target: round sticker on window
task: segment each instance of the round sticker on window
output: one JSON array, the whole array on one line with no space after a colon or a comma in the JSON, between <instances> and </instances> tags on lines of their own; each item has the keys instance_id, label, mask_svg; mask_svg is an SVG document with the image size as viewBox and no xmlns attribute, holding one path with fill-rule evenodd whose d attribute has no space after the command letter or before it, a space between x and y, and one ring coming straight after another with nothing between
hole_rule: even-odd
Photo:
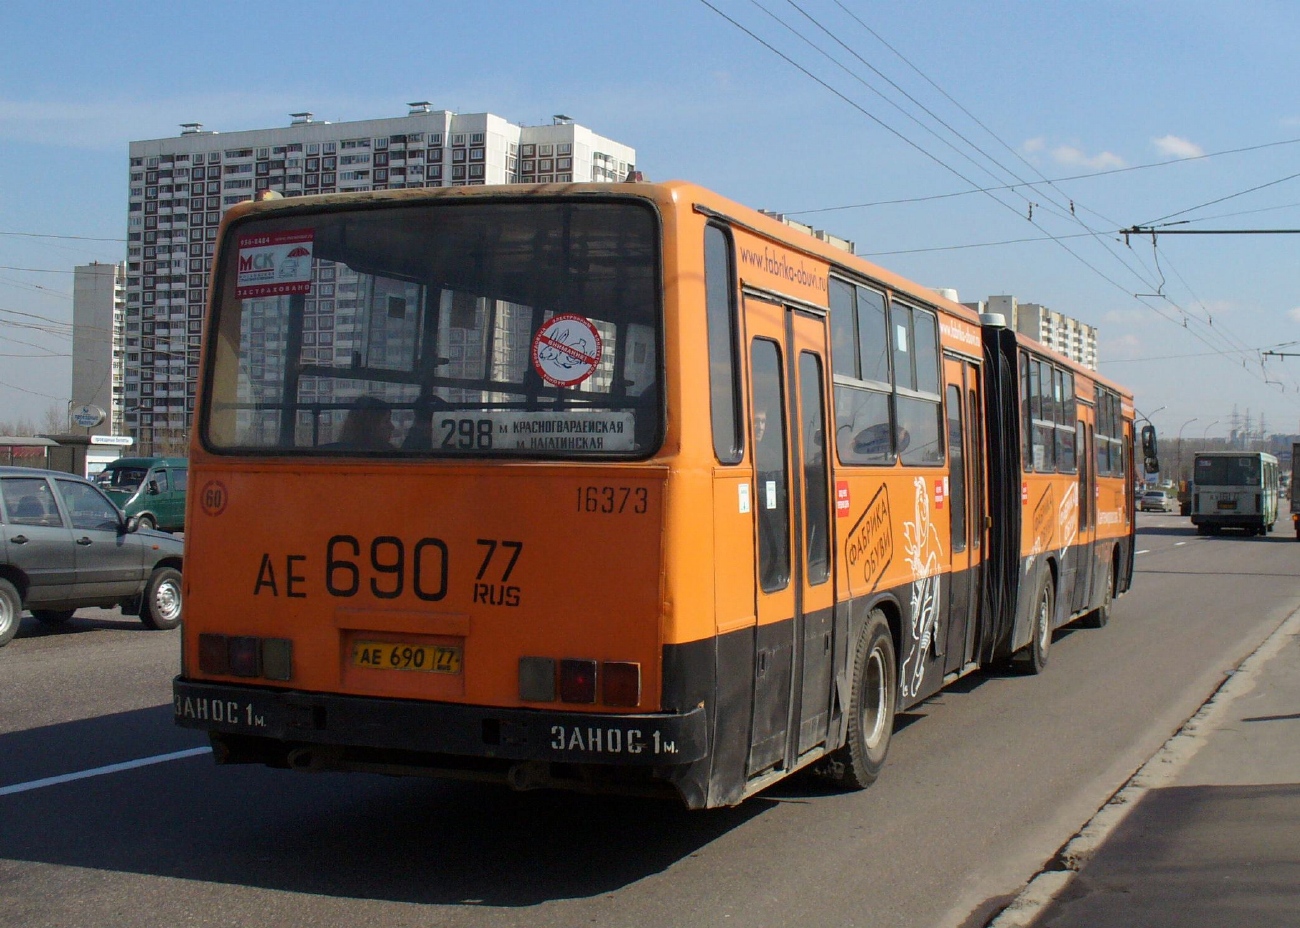
<instances>
[{"instance_id":1,"label":"round sticker on window","mask_svg":"<svg viewBox=\"0 0 1300 928\"><path fill-rule=\"evenodd\" d=\"M549 319L535 334L532 346L532 361L537 372L547 383L559 387L569 387L581 383L592 375L600 361L602 353L602 340L594 325L587 318L574 314L562 314Z\"/></svg>"}]
</instances>

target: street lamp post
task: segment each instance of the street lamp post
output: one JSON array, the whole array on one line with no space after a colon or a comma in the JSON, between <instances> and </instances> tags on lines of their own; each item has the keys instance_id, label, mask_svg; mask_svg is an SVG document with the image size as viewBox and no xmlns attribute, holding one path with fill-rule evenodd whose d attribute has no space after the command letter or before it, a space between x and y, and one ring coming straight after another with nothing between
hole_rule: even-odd
<instances>
[{"instance_id":1,"label":"street lamp post","mask_svg":"<svg viewBox=\"0 0 1300 928\"><path fill-rule=\"evenodd\" d=\"M1194 417L1184 422L1180 427L1177 434L1176 448L1177 468L1177 482L1181 485L1183 478L1181 451L1182 433L1184 428L1193 422L1198 421L1198 417Z\"/></svg>"},{"instance_id":2,"label":"street lamp post","mask_svg":"<svg viewBox=\"0 0 1300 928\"><path fill-rule=\"evenodd\" d=\"M1203 442L1208 440L1208 433L1209 429L1220 422L1222 420L1214 420L1205 427L1203 434Z\"/></svg>"}]
</instances>

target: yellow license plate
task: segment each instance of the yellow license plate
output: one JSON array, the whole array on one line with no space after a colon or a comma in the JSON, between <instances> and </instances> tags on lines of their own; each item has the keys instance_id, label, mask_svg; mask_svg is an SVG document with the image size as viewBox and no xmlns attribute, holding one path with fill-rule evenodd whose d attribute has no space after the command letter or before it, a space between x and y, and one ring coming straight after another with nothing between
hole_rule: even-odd
<instances>
[{"instance_id":1,"label":"yellow license plate","mask_svg":"<svg viewBox=\"0 0 1300 928\"><path fill-rule=\"evenodd\" d=\"M1237 504L1235 500L1219 500L1216 506L1220 509L1237 509Z\"/></svg>"},{"instance_id":2,"label":"yellow license plate","mask_svg":"<svg viewBox=\"0 0 1300 928\"><path fill-rule=\"evenodd\" d=\"M396 670L451 674L459 674L462 670L462 649L456 646L412 644L374 641L356 641L353 646L352 661L354 666L371 669Z\"/></svg>"}]
</instances>

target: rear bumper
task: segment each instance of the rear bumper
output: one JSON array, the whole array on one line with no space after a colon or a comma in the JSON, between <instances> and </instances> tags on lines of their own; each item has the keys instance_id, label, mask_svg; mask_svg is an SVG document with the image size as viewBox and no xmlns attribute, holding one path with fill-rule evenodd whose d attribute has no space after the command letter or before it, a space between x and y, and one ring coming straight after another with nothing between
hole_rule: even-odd
<instances>
[{"instance_id":1,"label":"rear bumper","mask_svg":"<svg viewBox=\"0 0 1300 928\"><path fill-rule=\"evenodd\" d=\"M1192 513L1191 520L1194 525L1202 525L1224 527L1256 527L1264 524L1264 517L1258 513L1231 513L1227 514L1209 513Z\"/></svg>"},{"instance_id":2,"label":"rear bumper","mask_svg":"<svg viewBox=\"0 0 1300 928\"><path fill-rule=\"evenodd\" d=\"M706 716L703 706L679 713L631 714L584 713L475 706L407 700L332 695L252 686L195 682L177 676L173 685L175 722L182 727L288 743L388 749L454 756L629 766L675 766L699 760L708 753Z\"/></svg>"}]
</instances>

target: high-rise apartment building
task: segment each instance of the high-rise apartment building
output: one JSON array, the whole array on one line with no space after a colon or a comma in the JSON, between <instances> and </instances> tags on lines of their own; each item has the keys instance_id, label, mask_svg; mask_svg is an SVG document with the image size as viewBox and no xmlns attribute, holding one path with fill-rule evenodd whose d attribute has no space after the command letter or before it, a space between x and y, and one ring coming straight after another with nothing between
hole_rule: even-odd
<instances>
[{"instance_id":1,"label":"high-rise apartment building","mask_svg":"<svg viewBox=\"0 0 1300 928\"><path fill-rule=\"evenodd\" d=\"M120 406L126 431L134 436L141 453L183 453L194 411L202 317L218 224L225 209L269 189L288 197L322 193L459 185L622 181L635 167L635 151L558 115L545 126L519 126L492 114L456 114L419 101L403 117L335 123L316 121L311 113L295 113L288 127L221 133L205 131L199 123L184 124L178 137L130 143L128 242L125 325L125 363Z\"/></svg>"},{"instance_id":2,"label":"high-rise apartment building","mask_svg":"<svg viewBox=\"0 0 1300 928\"><path fill-rule=\"evenodd\" d=\"M1093 370L1097 370L1097 329L1040 304L1019 302L1013 295L989 296L986 302L963 304L980 312L1003 314L1011 328L1036 340L1053 350Z\"/></svg>"},{"instance_id":3,"label":"high-rise apartment building","mask_svg":"<svg viewBox=\"0 0 1300 928\"><path fill-rule=\"evenodd\" d=\"M89 429L90 434L123 434L124 422L123 394L125 371L125 348L126 264L93 263L74 268L72 377L71 404L75 406L90 405L104 409L108 416L101 424Z\"/></svg>"}]
</instances>

